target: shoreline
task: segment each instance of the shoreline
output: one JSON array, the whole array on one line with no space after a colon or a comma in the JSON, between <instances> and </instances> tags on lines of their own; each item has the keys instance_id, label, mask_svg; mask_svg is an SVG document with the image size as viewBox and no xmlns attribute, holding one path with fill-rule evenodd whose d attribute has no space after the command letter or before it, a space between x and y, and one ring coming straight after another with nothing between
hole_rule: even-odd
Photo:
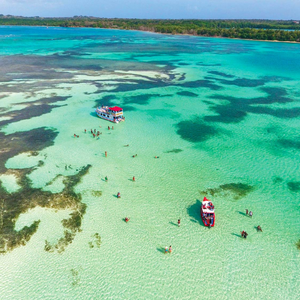
<instances>
[{"instance_id":1,"label":"shoreline","mask_svg":"<svg viewBox=\"0 0 300 300\"><path fill-rule=\"evenodd\" d=\"M175 36L175 35L182 36L192 36L196 37L215 38L219 38L233 40L251 41L264 42L286 43L296 44L300 44L300 40L299 42L295 41L290 41L270 40L251 39L241 38L227 37L219 36L215 36L197 35L185 33L174 33L176 34L169 33L165 33L147 30L131 29L111 28L94 27L80 26L57 26L37 25L0 25L0 27L11 26L32 27L44 27L49 28L47 27L56 28L54 27L61 28L77 28L98 29L105 29L114 30L131 31L146 32L150 33L166 35ZM276 29L271 29L274 30Z\"/></svg>"}]
</instances>

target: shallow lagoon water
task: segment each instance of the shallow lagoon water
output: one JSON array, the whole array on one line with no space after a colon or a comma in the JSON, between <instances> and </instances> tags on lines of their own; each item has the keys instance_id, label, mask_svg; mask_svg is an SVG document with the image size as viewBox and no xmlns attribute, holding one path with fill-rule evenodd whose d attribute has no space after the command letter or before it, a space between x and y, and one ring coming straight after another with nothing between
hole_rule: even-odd
<instances>
[{"instance_id":1,"label":"shallow lagoon water","mask_svg":"<svg viewBox=\"0 0 300 300\"><path fill-rule=\"evenodd\" d=\"M213 297L220 299L298 299L300 287L300 253L295 244L300 239L299 182L299 153L298 130L300 122L299 54L300 46L296 44L258 42L181 36L169 36L138 32L94 29L1 27L0 71L1 85L1 134L8 136L19 131L21 140L31 130L42 127L55 133L46 137L54 141L33 155L29 152L31 140L25 140L27 148L2 159L6 169L0 179L9 192L13 188L9 171L32 167L33 171L28 175L33 187L57 192L63 189L62 177L77 174L81 167L91 164L90 170L75 188L87 205L82 225L73 242L61 253L44 251L45 241L57 241L64 232L60 222L67 212L37 208L20 215L17 230L40 218L41 222L37 231L26 245L0 256L1 273L0 299L184 299ZM106 128L113 125L95 116L94 107L101 104L124 106L125 122L114 126L114 131ZM216 226L210 230L204 227L199 217L200 203L205 195L214 202L216 210ZM88 131L95 128L102 132L98 141ZM163 254L163 248L171 244L173 254ZM95 232L101 236L101 247L95 245ZM239 237L243 229L249 234L247 241ZM253 218L244 216L245 208L253 211ZM263 232L256 232L256 225L261 225ZM175 225L181 217L181 228ZM127 224L123 217L131 217ZM121 199L115 197L120 191Z\"/></svg>"}]
</instances>

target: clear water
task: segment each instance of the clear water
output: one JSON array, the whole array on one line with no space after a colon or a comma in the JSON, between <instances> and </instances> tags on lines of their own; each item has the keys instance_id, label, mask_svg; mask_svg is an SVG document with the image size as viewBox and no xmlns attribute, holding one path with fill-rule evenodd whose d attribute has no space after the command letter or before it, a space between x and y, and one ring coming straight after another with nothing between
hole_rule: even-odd
<instances>
[{"instance_id":1,"label":"clear water","mask_svg":"<svg viewBox=\"0 0 300 300\"><path fill-rule=\"evenodd\" d=\"M5 161L6 170L0 177L2 184L11 193L19 188L9 170L36 167L30 175L33 186L54 192L60 192L64 186L60 175L74 175L80 167L92 164L89 172L76 187L87 207L81 230L62 254L44 252L45 240L56 242L64 232L60 221L70 212L35 208L20 216L16 224L17 230L40 218L40 226L27 245L1 256L0 299L206 299L300 299L300 253L295 244L300 239L300 216L299 201L300 183L299 164L300 86L300 45L167 35L116 30L16 27L0 27L0 118L1 132L7 135L43 127L57 132L54 144L39 151L37 157L21 151ZM126 122L114 125L114 131L106 128L112 124L95 117L94 108L99 103L124 107ZM214 202L216 213L216 226L209 230L203 226L199 216L200 202L205 195ZM101 234L101 248L89 248L94 232ZM90 128L103 132L99 140L91 138ZM173 249L172 254L163 254L163 248L171 244ZM253 218L244 216L245 208L253 211ZM239 238L243 229L249 233L247 240ZM94 190L102 190L102 197L95 196ZM255 230L256 225L262 226L262 233ZM130 217L130 222L124 223L123 217ZM177 226L177 218L181 218L181 228ZM114 197L121 192L121 200ZM74 132L81 137L75 140Z\"/></svg>"}]
</instances>

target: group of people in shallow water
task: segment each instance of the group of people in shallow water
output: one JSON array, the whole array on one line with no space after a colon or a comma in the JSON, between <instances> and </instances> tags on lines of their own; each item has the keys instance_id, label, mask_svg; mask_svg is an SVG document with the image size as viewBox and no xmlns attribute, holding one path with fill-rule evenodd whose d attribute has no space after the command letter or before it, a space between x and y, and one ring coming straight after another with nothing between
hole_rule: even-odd
<instances>
[{"instance_id":1,"label":"group of people in shallow water","mask_svg":"<svg viewBox=\"0 0 300 300\"><path fill-rule=\"evenodd\" d=\"M242 231L241 233L241 237L245 238L246 239L248 235L249 234L245 231ZM248 209L246 209L246 216L250 216L251 217L253 216L253 212L251 210L250 213ZM260 225L259 225L256 227L257 231L263 232L262 231L262 229Z\"/></svg>"},{"instance_id":2,"label":"group of people in shallow water","mask_svg":"<svg viewBox=\"0 0 300 300\"><path fill-rule=\"evenodd\" d=\"M171 244L169 247L165 247L165 252L164 250L165 255L167 253L172 253L172 249Z\"/></svg>"},{"instance_id":3,"label":"group of people in shallow water","mask_svg":"<svg viewBox=\"0 0 300 300\"><path fill-rule=\"evenodd\" d=\"M99 136L103 133L102 132L95 130L97 129L92 130L94 129L91 129L91 133L95 139L96 135L97 136L99 140ZM74 137L79 138L79 135L75 134L74 133ZM84 131L85 134L87 132L85 128Z\"/></svg>"}]
</instances>

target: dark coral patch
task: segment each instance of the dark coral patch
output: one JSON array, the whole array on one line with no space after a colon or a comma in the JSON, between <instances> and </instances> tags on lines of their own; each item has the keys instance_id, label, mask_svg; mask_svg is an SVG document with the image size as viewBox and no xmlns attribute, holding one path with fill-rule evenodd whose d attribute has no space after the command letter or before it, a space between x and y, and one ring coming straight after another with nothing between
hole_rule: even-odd
<instances>
[{"instance_id":1,"label":"dark coral patch","mask_svg":"<svg viewBox=\"0 0 300 300\"><path fill-rule=\"evenodd\" d=\"M254 187L250 185L241 183L230 183L228 184L220 185L220 188L224 191L228 191L234 193L236 196L241 197L242 197L246 196L249 192L253 191Z\"/></svg>"},{"instance_id":2,"label":"dark coral patch","mask_svg":"<svg viewBox=\"0 0 300 300\"><path fill-rule=\"evenodd\" d=\"M33 188L28 176L34 169L29 169L19 172L18 184L21 186L21 189L13 193L8 193L0 184L1 204L0 215L1 219L0 230L0 252L4 253L12 250L22 245L25 245L36 231L40 221L33 222L29 227L25 227L19 231L15 231L15 224L20 214L24 213L37 206L46 208L63 209L69 209L73 210L69 218L62 221L64 227L66 228L64 236L59 242L63 248L73 241L76 232L80 231L81 223L86 210L86 204L81 202L81 195L74 192L74 187L80 182L82 177L86 174L91 166L88 165L80 170L77 174L65 177L63 181L65 187L61 193L52 193L48 191L44 191L39 188Z\"/></svg>"},{"instance_id":3,"label":"dark coral patch","mask_svg":"<svg viewBox=\"0 0 300 300\"><path fill-rule=\"evenodd\" d=\"M102 105L109 106L113 106L114 104L113 100L117 99L118 98L114 95L107 95L103 97L102 98L95 101L96 103L94 107L94 108L98 107Z\"/></svg>"},{"instance_id":4,"label":"dark coral patch","mask_svg":"<svg viewBox=\"0 0 300 300\"><path fill-rule=\"evenodd\" d=\"M207 190L200 192L205 195L217 196L230 197L234 200L237 200L242 198L246 196L246 195L254 190L254 186L242 183L227 183L229 184L225 184L218 186L220 187L212 188L208 188Z\"/></svg>"},{"instance_id":5,"label":"dark coral patch","mask_svg":"<svg viewBox=\"0 0 300 300\"><path fill-rule=\"evenodd\" d=\"M136 111L137 109L135 107L128 105L122 105L123 110L126 112L132 111Z\"/></svg>"},{"instance_id":6,"label":"dark coral patch","mask_svg":"<svg viewBox=\"0 0 300 300\"><path fill-rule=\"evenodd\" d=\"M285 148L292 148L300 150L300 143L299 139L295 140L287 139L280 139L279 138L278 143Z\"/></svg>"},{"instance_id":7,"label":"dark coral patch","mask_svg":"<svg viewBox=\"0 0 300 300\"><path fill-rule=\"evenodd\" d=\"M170 97L173 95L169 95L153 94L142 94L140 95L128 97L125 98L124 101L127 104L138 104L143 105L148 104L150 99L154 97Z\"/></svg>"},{"instance_id":8,"label":"dark coral patch","mask_svg":"<svg viewBox=\"0 0 300 300\"><path fill-rule=\"evenodd\" d=\"M40 99L39 100L32 103L33 102L21 103L29 105L25 108L20 110L10 111L7 113L0 115L3 117L9 117L9 119L7 120L0 121L0 127L11 123L20 121L43 115L52 111L52 109L58 107L57 105L49 105L50 103L54 103L60 101L64 101L68 99L70 97L62 97L57 96L53 97Z\"/></svg>"},{"instance_id":9,"label":"dark coral patch","mask_svg":"<svg viewBox=\"0 0 300 300\"><path fill-rule=\"evenodd\" d=\"M198 95L192 92L186 91L180 91L182 92L177 92L177 95L191 97L198 97Z\"/></svg>"},{"instance_id":10,"label":"dark coral patch","mask_svg":"<svg viewBox=\"0 0 300 300\"><path fill-rule=\"evenodd\" d=\"M218 135L218 132L216 128L206 124L198 117L193 118L195 119L182 121L177 124L177 132L181 137L182 138L186 140L194 143L201 142L205 141L214 136Z\"/></svg>"},{"instance_id":11,"label":"dark coral patch","mask_svg":"<svg viewBox=\"0 0 300 300\"><path fill-rule=\"evenodd\" d=\"M218 114L217 115L209 116L205 116L204 119L205 121L212 122L232 123L236 123L242 121L247 115L246 111L240 110L238 106L222 105L217 105L213 106L213 108L214 112Z\"/></svg>"},{"instance_id":12,"label":"dark coral patch","mask_svg":"<svg viewBox=\"0 0 300 300\"><path fill-rule=\"evenodd\" d=\"M241 87L256 87L265 85L266 83L273 82L279 82L283 80L288 80L288 78L281 77L277 76L265 76L258 79L241 78L237 78L233 80L226 79L222 78L212 78L219 81L220 83L228 85L233 85ZM208 73L228 78L230 78L234 77L234 76L219 72L215 71L210 71ZM208 79L213 79L210 77L208 77ZM268 88L271 89L273 88Z\"/></svg>"},{"instance_id":13,"label":"dark coral patch","mask_svg":"<svg viewBox=\"0 0 300 300\"><path fill-rule=\"evenodd\" d=\"M209 71L208 73L215 75L220 76L227 78L233 78L236 76L229 74L217 71Z\"/></svg>"},{"instance_id":14,"label":"dark coral patch","mask_svg":"<svg viewBox=\"0 0 300 300\"><path fill-rule=\"evenodd\" d=\"M190 81L180 84L179 86L183 87L194 88L208 88L212 90L218 90L222 89L222 87L214 83L213 81L209 80L198 80L194 81Z\"/></svg>"},{"instance_id":15,"label":"dark coral patch","mask_svg":"<svg viewBox=\"0 0 300 300\"><path fill-rule=\"evenodd\" d=\"M283 182L283 179L282 178L277 176L277 177L272 178L274 184L277 184Z\"/></svg>"},{"instance_id":16,"label":"dark coral patch","mask_svg":"<svg viewBox=\"0 0 300 300\"><path fill-rule=\"evenodd\" d=\"M5 162L10 158L18 154L23 152L34 151L39 151L49 146L53 145L55 139L58 133L58 132L52 129L47 129L43 127L42 128L38 128L28 131L22 132L18 132L8 135L4 135L6 134L0 132L0 173L6 172Z\"/></svg>"},{"instance_id":17,"label":"dark coral patch","mask_svg":"<svg viewBox=\"0 0 300 300\"><path fill-rule=\"evenodd\" d=\"M167 153L179 153L183 151L182 149L178 149L174 148L174 149L166 151L164 152Z\"/></svg>"},{"instance_id":18,"label":"dark coral patch","mask_svg":"<svg viewBox=\"0 0 300 300\"><path fill-rule=\"evenodd\" d=\"M265 81L261 79L255 79L237 78L239 79L231 80L219 79L219 81L223 84L229 85L233 85L241 87L256 87L261 86L265 84Z\"/></svg>"},{"instance_id":19,"label":"dark coral patch","mask_svg":"<svg viewBox=\"0 0 300 300\"><path fill-rule=\"evenodd\" d=\"M294 107L289 109L281 108L274 108L266 107L266 105L270 105L276 103L283 104L288 103L293 101L293 99L287 97L287 93L285 89L281 88L269 87L264 87L260 89L268 94L267 97L247 98L240 98L229 96L217 95L213 95L209 98L216 100L224 100L227 102L223 105L219 104L211 104L211 110L218 115L214 116L206 116L205 121L215 122L232 123L236 123L242 121L246 117L248 113L265 114L280 118L294 118L300 116L300 108Z\"/></svg>"},{"instance_id":20,"label":"dark coral patch","mask_svg":"<svg viewBox=\"0 0 300 300\"><path fill-rule=\"evenodd\" d=\"M299 192L300 190L300 181L290 181L292 182L288 182L287 185L290 191L295 192Z\"/></svg>"}]
</instances>

